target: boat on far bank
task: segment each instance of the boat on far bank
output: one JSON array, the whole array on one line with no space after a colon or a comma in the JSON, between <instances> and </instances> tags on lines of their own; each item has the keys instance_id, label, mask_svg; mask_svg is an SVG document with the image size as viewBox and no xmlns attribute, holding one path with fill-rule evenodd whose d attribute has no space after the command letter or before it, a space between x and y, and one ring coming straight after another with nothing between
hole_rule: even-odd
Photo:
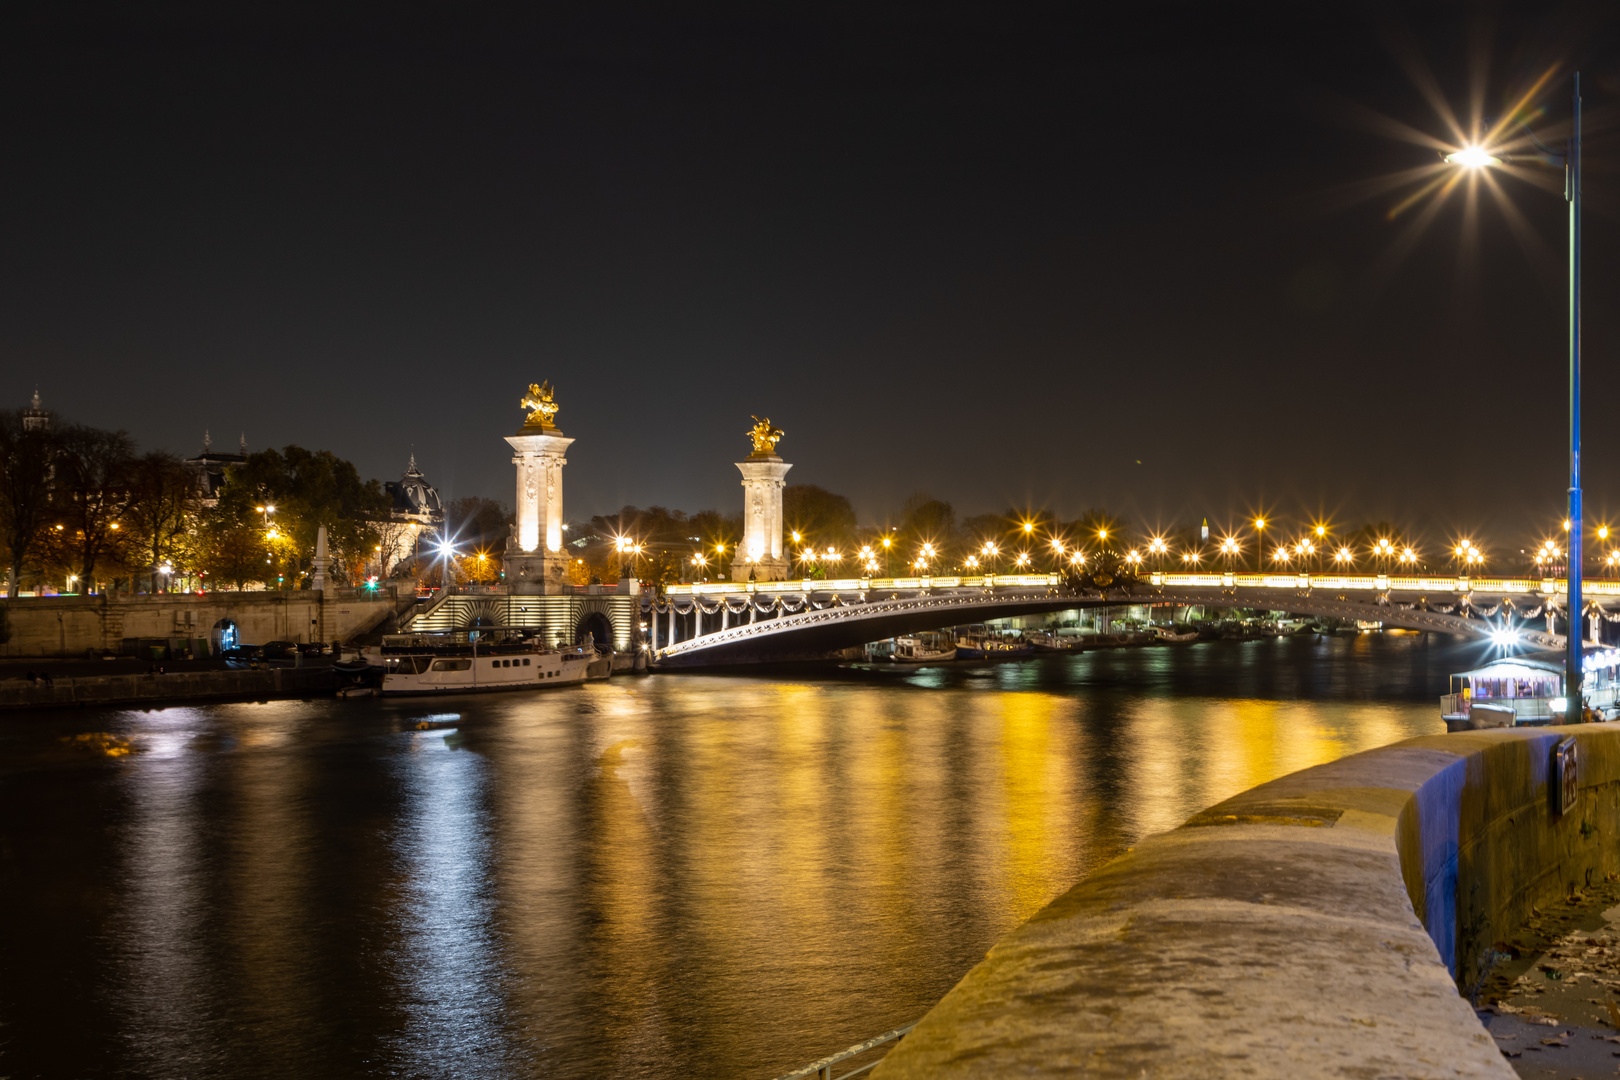
<instances>
[{"instance_id":1,"label":"boat on far bank","mask_svg":"<svg viewBox=\"0 0 1620 1080\"><path fill-rule=\"evenodd\" d=\"M1077 654L1083 652L1083 645L1078 637L1061 635L1050 631L1036 630L1023 633L1023 641L1032 646L1036 654L1050 654L1054 653Z\"/></svg>"},{"instance_id":2,"label":"boat on far bank","mask_svg":"<svg viewBox=\"0 0 1620 1080\"><path fill-rule=\"evenodd\" d=\"M994 636L982 625L975 625L955 634L956 658L960 660L999 660L1022 659L1033 655L1035 651L1034 645L1025 641Z\"/></svg>"},{"instance_id":3,"label":"boat on far bank","mask_svg":"<svg viewBox=\"0 0 1620 1080\"><path fill-rule=\"evenodd\" d=\"M1158 641L1166 643L1185 643L1197 641L1200 637L1200 631L1196 628L1180 631L1164 626L1155 625L1150 627L1150 631Z\"/></svg>"},{"instance_id":4,"label":"boat on far bank","mask_svg":"<svg viewBox=\"0 0 1620 1080\"><path fill-rule=\"evenodd\" d=\"M924 664L948 662L957 658L957 648L948 641L930 640L920 636L908 636L895 639L893 649L887 658L892 662L902 664Z\"/></svg>"}]
</instances>

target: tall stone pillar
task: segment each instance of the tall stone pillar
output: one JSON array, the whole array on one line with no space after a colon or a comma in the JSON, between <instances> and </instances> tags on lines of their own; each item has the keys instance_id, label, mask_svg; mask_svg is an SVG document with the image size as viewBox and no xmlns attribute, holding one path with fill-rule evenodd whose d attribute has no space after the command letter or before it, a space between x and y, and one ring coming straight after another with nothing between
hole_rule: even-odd
<instances>
[{"instance_id":1,"label":"tall stone pillar","mask_svg":"<svg viewBox=\"0 0 1620 1080\"><path fill-rule=\"evenodd\" d=\"M783 546L783 491L786 473L793 467L775 453L776 444L785 433L772 426L768 418L761 420L755 416L755 425L748 433L755 449L747 460L736 464L741 473L744 492L744 535L732 565L733 581L786 579L791 561Z\"/></svg>"},{"instance_id":2,"label":"tall stone pillar","mask_svg":"<svg viewBox=\"0 0 1620 1080\"><path fill-rule=\"evenodd\" d=\"M506 583L514 592L531 594L562 591L568 584L568 558L562 549L563 493L562 469L566 462L565 453L573 441L556 428L553 419L558 409L550 383L531 385L521 404L531 410L520 432L505 438L514 450L513 464L516 468L516 524L509 540L505 562Z\"/></svg>"}]
</instances>

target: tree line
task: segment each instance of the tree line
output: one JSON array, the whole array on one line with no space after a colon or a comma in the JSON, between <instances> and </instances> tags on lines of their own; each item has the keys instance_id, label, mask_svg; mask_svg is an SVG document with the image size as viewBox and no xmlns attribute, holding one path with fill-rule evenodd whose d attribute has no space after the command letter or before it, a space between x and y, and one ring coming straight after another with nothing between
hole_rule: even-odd
<instances>
[{"instance_id":1,"label":"tree line","mask_svg":"<svg viewBox=\"0 0 1620 1080\"><path fill-rule=\"evenodd\" d=\"M180 588L306 587L314 562L318 526L327 526L334 584L360 584L375 561L389 522L391 502L378 480L362 480L353 464L328 451L291 446L253 453L227 470L222 487L210 494L198 474L177 455L164 450L140 450L130 435L12 409L0 413L0 546L5 560L8 598L26 585L53 584L65 591L92 592L112 588L159 591Z\"/></svg>"}]
</instances>

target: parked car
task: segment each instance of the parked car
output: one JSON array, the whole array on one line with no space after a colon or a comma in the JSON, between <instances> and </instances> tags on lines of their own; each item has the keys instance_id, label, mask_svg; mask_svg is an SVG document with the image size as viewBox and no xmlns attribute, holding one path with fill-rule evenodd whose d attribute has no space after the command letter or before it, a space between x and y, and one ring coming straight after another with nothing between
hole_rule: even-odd
<instances>
[{"instance_id":1,"label":"parked car","mask_svg":"<svg viewBox=\"0 0 1620 1080\"><path fill-rule=\"evenodd\" d=\"M264 658L263 650L261 646L249 644L241 644L221 650L221 657L228 662L245 663L250 663Z\"/></svg>"},{"instance_id":2,"label":"parked car","mask_svg":"<svg viewBox=\"0 0 1620 1080\"><path fill-rule=\"evenodd\" d=\"M298 651L305 656L331 655L332 651L330 643L324 642L311 642L298 645Z\"/></svg>"},{"instance_id":3,"label":"parked car","mask_svg":"<svg viewBox=\"0 0 1620 1080\"><path fill-rule=\"evenodd\" d=\"M298 648L296 643L288 641L271 641L262 646L262 656L266 659L290 659L294 657Z\"/></svg>"}]
</instances>

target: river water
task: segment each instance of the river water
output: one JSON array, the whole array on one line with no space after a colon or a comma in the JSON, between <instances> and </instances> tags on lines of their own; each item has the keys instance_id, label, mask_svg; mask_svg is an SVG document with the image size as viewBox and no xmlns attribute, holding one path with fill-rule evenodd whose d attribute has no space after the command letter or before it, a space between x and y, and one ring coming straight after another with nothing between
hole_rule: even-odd
<instances>
[{"instance_id":1,"label":"river water","mask_svg":"<svg viewBox=\"0 0 1620 1080\"><path fill-rule=\"evenodd\" d=\"M748 675L632 677L535 694L432 700L282 702L7 716L0 724L0 1073L10 1077L770 1077L920 1016L1004 933L1124 847L1248 786L1359 750L1443 729L1436 704L1447 674L1480 660L1480 646L1427 635L1389 633L1106 651L989 667L878 673L829 668Z\"/></svg>"}]
</instances>

